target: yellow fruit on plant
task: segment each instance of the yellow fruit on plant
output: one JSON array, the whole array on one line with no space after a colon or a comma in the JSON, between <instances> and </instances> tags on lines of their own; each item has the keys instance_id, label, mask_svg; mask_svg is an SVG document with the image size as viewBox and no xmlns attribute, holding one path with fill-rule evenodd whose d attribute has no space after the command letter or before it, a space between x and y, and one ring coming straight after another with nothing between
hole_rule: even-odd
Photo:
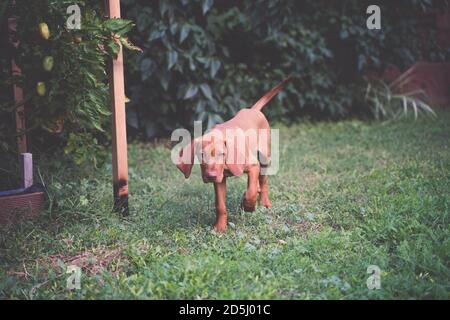
<instances>
[{"instance_id":1,"label":"yellow fruit on plant","mask_svg":"<svg viewBox=\"0 0 450 320\"><path fill-rule=\"evenodd\" d=\"M40 23L39 26L39 30L40 34L43 39L48 40L50 36L50 33L48 25L45 23Z\"/></svg>"},{"instance_id":2,"label":"yellow fruit on plant","mask_svg":"<svg viewBox=\"0 0 450 320\"><path fill-rule=\"evenodd\" d=\"M46 86L44 82L38 82L36 86L36 91L39 96L45 96L46 92Z\"/></svg>"},{"instance_id":3,"label":"yellow fruit on plant","mask_svg":"<svg viewBox=\"0 0 450 320\"><path fill-rule=\"evenodd\" d=\"M52 56L46 56L43 60L43 66L44 70L50 72L53 68L54 64L54 60Z\"/></svg>"}]
</instances>

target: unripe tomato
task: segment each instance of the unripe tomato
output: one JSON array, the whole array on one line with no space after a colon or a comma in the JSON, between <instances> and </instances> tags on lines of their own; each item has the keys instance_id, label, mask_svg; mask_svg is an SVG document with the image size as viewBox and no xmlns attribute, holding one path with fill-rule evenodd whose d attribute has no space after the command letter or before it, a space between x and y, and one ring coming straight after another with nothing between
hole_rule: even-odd
<instances>
[{"instance_id":1,"label":"unripe tomato","mask_svg":"<svg viewBox=\"0 0 450 320\"><path fill-rule=\"evenodd\" d=\"M48 40L50 36L50 33L48 25L45 23L40 23L39 26L39 30L40 34L43 39Z\"/></svg>"},{"instance_id":2,"label":"unripe tomato","mask_svg":"<svg viewBox=\"0 0 450 320\"><path fill-rule=\"evenodd\" d=\"M38 82L36 86L36 92L37 92L39 96L45 96L46 92L46 86L44 82Z\"/></svg>"},{"instance_id":3,"label":"unripe tomato","mask_svg":"<svg viewBox=\"0 0 450 320\"><path fill-rule=\"evenodd\" d=\"M50 72L53 68L54 64L54 60L52 56L46 56L43 60L43 67L45 71Z\"/></svg>"}]
</instances>

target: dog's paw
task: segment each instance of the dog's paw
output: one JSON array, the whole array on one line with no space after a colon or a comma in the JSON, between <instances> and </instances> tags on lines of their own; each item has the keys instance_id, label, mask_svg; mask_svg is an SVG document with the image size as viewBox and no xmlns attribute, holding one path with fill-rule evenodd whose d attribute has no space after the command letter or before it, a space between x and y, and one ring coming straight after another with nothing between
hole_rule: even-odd
<instances>
[{"instance_id":1,"label":"dog's paw","mask_svg":"<svg viewBox=\"0 0 450 320\"><path fill-rule=\"evenodd\" d=\"M261 196L260 201L260 205L264 206L264 207L269 209L271 207L271 203L268 197L266 196Z\"/></svg>"},{"instance_id":2,"label":"dog's paw","mask_svg":"<svg viewBox=\"0 0 450 320\"><path fill-rule=\"evenodd\" d=\"M244 211L247 212L254 212L256 209L256 205L244 205L243 208Z\"/></svg>"},{"instance_id":3,"label":"dog's paw","mask_svg":"<svg viewBox=\"0 0 450 320\"><path fill-rule=\"evenodd\" d=\"M246 212L254 212L256 208L256 201L249 201L245 196L245 192L241 202L240 208Z\"/></svg>"},{"instance_id":4,"label":"dog's paw","mask_svg":"<svg viewBox=\"0 0 450 320\"><path fill-rule=\"evenodd\" d=\"M225 223L217 223L213 225L213 230L219 233L222 233L226 231L227 229L227 224Z\"/></svg>"}]
</instances>

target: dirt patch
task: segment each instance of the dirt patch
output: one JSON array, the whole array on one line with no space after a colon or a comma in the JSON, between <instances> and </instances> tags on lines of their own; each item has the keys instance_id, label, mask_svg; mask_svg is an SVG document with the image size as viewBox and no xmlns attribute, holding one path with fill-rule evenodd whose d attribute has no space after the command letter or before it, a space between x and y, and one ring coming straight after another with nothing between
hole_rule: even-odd
<instances>
[{"instance_id":1,"label":"dirt patch","mask_svg":"<svg viewBox=\"0 0 450 320\"><path fill-rule=\"evenodd\" d=\"M290 221L286 222L291 226L295 228L301 233L317 233L321 230L321 225L312 221L308 220L304 220L300 222Z\"/></svg>"},{"instance_id":2,"label":"dirt patch","mask_svg":"<svg viewBox=\"0 0 450 320\"><path fill-rule=\"evenodd\" d=\"M64 254L51 255L28 262L23 264L22 267L13 269L8 272L9 275L17 276L23 278L28 279L30 276L27 269L33 269L33 266L38 266L43 269L48 270L50 269L65 272L64 267L71 266L75 266L80 267L83 273L90 275L96 275L104 270L113 273L119 272L120 265L128 259L122 254L121 248L116 248L112 249L101 246L102 247L96 247L78 254L70 256L62 255Z\"/></svg>"}]
</instances>

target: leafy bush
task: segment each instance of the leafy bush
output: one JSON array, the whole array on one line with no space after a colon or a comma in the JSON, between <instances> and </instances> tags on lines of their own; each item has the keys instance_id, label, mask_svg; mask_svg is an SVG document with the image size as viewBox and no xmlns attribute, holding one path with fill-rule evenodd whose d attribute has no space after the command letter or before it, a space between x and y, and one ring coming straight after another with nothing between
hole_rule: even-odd
<instances>
[{"instance_id":1,"label":"leafy bush","mask_svg":"<svg viewBox=\"0 0 450 320\"><path fill-rule=\"evenodd\" d=\"M158 1L123 0L125 15L136 22L137 29L132 36L133 41L144 49L144 54L128 58L127 87L131 101L128 110L128 124L139 132L145 132L149 137L166 133L178 126L191 126L194 119L203 120L209 127L252 103L268 89L290 73L294 74L294 80L264 112L272 119L291 121L306 116L335 118L370 110L359 105L363 73L369 70L380 68L389 63L402 67L409 65L420 59L435 61L443 60L447 53L434 43L434 26L422 28L418 22L421 13L446 5L442 2L425 0L385 2L381 4L382 30L367 30L366 25L368 3L361 1L348 1L268 0L246 1L181 0L177 1L162 0Z\"/></svg>"},{"instance_id":2,"label":"leafy bush","mask_svg":"<svg viewBox=\"0 0 450 320\"><path fill-rule=\"evenodd\" d=\"M193 119L200 119L209 127L235 114L237 110L251 104L276 83L289 74L294 74L293 80L264 112L273 120L292 122L304 117L320 117L335 118L369 112L364 103L362 74L390 63L403 68L418 60L441 61L450 55L433 41L434 26L423 28L417 21L421 14L448 5L441 1L422 0L382 2L382 30L366 30L366 3L360 1L264 0L248 1L180 0L168 1L122 0L123 15L137 23L130 40L144 49L143 54L126 54L126 89L131 101L128 105L127 120L132 133L149 137L163 135L180 126L191 127ZM14 55L25 76L14 80L23 86L26 96L27 128L34 148L63 147L79 163L97 156L108 139L108 123L106 61L119 49L110 33L119 33L121 42L132 49L125 37L132 27L131 20L105 20L98 2L90 0L32 1L17 0L20 46L17 51L4 42L0 56L0 142L2 149L11 148L15 140L12 97L4 93L11 92L10 59ZM74 2L82 8L82 29L78 31L65 30L66 8ZM0 30L6 30L6 18L10 16L9 1L0 3ZM42 39L37 32L38 25L46 21L50 31L49 40ZM0 38L6 43L6 34Z\"/></svg>"},{"instance_id":3,"label":"leafy bush","mask_svg":"<svg viewBox=\"0 0 450 320\"><path fill-rule=\"evenodd\" d=\"M108 58L117 56L119 45L113 37L113 33L123 43L130 47L126 41L126 34L133 26L132 21L120 19L106 19L97 1L67 1L31 1L17 0L15 13L18 17L17 39L21 42L16 50L12 45L5 43L7 50L3 51L1 57L2 92L11 92L11 83L16 81L23 89L25 94L27 130L34 147L55 144L65 147L67 153L75 153L75 162L80 163L86 160L94 160L100 154L98 144L108 139L107 129L109 122L107 67ZM10 125L13 115L14 106L11 96L1 96L1 109L0 134L3 148L10 148L14 139L10 139L13 130ZM66 29L67 8L75 3L81 7L81 30L72 30ZM23 77L11 79L8 64L13 56L22 70ZM5 6L1 16L3 29L5 31L7 18L13 14L12 8ZM1 40L7 41L6 34Z\"/></svg>"}]
</instances>

